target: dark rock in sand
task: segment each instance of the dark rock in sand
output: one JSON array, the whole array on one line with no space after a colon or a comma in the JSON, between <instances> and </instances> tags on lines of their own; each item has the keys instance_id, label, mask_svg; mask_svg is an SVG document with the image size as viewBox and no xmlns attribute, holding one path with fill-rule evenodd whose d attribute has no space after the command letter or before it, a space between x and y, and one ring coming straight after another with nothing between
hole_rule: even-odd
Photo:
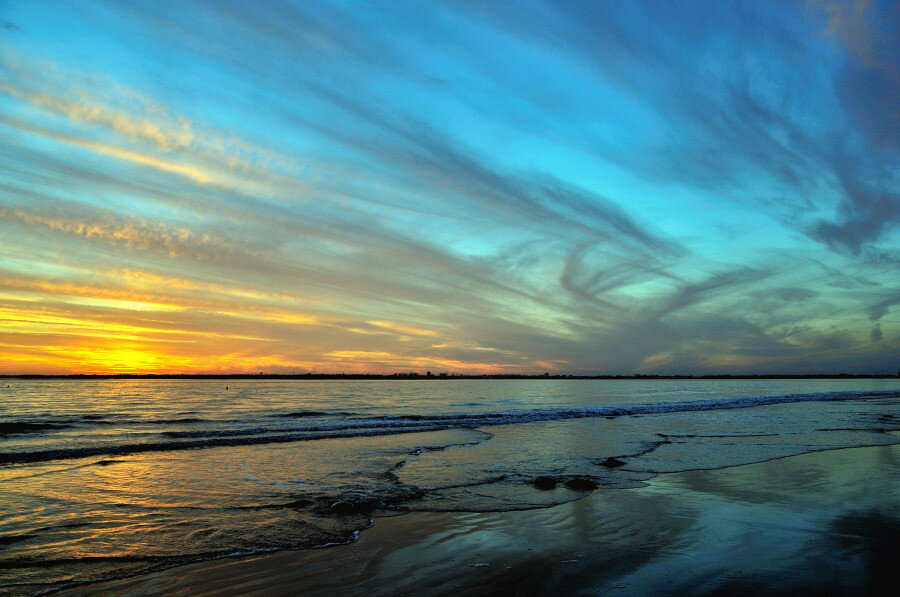
<instances>
[{"instance_id":1,"label":"dark rock in sand","mask_svg":"<svg viewBox=\"0 0 900 597\"><path fill-rule=\"evenodd\" d=\"M329 509L331 513L343 516L359 514L368 510L361 504L342 500L332 504Z\"/></svg>"},{"instance_id":2,"label":"dark rock in sand","mask_svg":"<svg viewBox=\"0 0 900 597\"><path fill-rule=\"evenodd\" d=\"M596 464L609 468L615 468L623 466L627 463L626 462L613 457L608 457L607 459Z\"/></svg>"},{"instance_id":3,"label":"dark rock in sand","mask_svg":"<svg viewBox=\"0 0 900 597\"><path fill-rule=\"evenodd\" d=\"M547 476L539 476L533 480L533 484L537 489L542 490L550 490L554 489L557 485L557 481L555 478Z\"/></svg>"},{"instance_id":4,"label":"dark rock in sand","mask_svg":"<svg viewBox=\"0 0 900 597\"><path fill-rule=\"evenodd\" d=\"M345 501L339 501L334 503L330 507L330 511L335 514L340 515L350 515L356 513L357 509L354 505L349 502Z\"/></svg>"},{"instance_id":5,"label":"dark rock in sand","mask_svg":"<svg viewBox=\"0 0 900 597\"><path fill-rule=\"evenodd\" d=\"M298 509L307 507L314 503L312 500L306 499L299 499L283 504L275 504L270 507L275 508L293 508Z\"/></svg>"},{"instance_id":6,"label":"dark rock in sand","mask_svg":"<svg viewBox=\"0 0 900 597\"><path fill-rule=\"evenodd\" d=\"M333 514L343 516L359 514L366 514L378 507L380 503L378 499L374 498L361 498L353 500L342 500L334 503L329 507L329 511Z\"/></svg>"},{"instance_id":7,"label":"dark rock in sand","mask_svg":"<svg viewBox=\"0 0 900 597\"><path fill-rule=\"evenodd\" d=\"M578 491L592 491L598 488L598 486L593 480L585 478L579 478L578 477L567 480L564 484L567 488Z\"/></svg>"}]
</instances>

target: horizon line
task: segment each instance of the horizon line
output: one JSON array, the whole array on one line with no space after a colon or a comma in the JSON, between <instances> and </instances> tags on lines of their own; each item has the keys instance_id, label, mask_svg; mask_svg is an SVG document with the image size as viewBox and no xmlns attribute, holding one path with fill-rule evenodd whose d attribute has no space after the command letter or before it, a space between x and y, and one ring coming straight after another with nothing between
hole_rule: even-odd
<instances>
[{"instance_id":1,"label":"horizon line","mask_svg":"<svg viewBox=\"0 0 900 597\"><path fill-rule=\"evenodd\" d=\"M900 373L809 373L797 374L779 373L745 374L599 374L592 375L539 373L541 374L472 374L443 372L437 373L400 372L390 373L261 373L89 373L47 374L25 373L0 374L0 379L301 379L421 380L510 379L586 379L609 380L672 379L877 379L900 378Z\"/></svg>"}]
</instances>

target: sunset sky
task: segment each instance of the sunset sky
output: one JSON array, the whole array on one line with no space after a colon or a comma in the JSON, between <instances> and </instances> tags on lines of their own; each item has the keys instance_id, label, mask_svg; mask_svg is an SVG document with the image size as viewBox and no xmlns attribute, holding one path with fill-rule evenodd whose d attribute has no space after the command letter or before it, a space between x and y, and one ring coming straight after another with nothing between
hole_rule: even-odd
<instances>
[{"instance_id":1,"label":"sunset sky","mask_svg":"<svg viewBox=\"0 0 900 597\"><path fill-rule=\"evenodd\" d=\"M634 373L897 372L900 343L900 2L438 2L56 2L0 0L0 373L181 372L377 372Z\"/></svg>"}]
</instances>

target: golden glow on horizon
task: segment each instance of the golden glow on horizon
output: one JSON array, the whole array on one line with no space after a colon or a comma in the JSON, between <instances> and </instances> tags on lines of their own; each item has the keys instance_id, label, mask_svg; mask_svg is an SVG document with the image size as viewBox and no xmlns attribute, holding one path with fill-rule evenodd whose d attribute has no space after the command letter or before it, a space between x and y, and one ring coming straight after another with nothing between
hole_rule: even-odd
<instances>
[{"instance_id":1,"label":"golden glow on horizon","mask_svg":"<svg viewBox=\"0 0 900 597\"><path fill-rule=\"evenodd\" d=\"M286 361L278 357L234 354L225 354L202 356L181 356L157 350L144 343L130 343L117 339L111 342L95 341L88 345L79 346L7 347L0 344L0 359L15 365L15 369L0 368L1 373L85 373L90 374L141 373L169 374L190 373L256 373L262 371L309 370L312 364ZM22 348L33 352L28 354Z\"/></svg>"},{"instance_id":2,"label":"golden glow on horizon","mask_svg":"<svg viewBox=\"0 0 900 597\"><path fill-rule=\"evenodd\" d=\"M290 335L279 341L267 336L275 329L295 330L297 326L324 325L353 334L355 325L323 321L316 317L288 310L222 310L206 313L207 323L200 328L183 327L178 320L168 320L169 315L190 312L165 304L137 303L131 300L67 296L76 289L87 296L92 288L63 285L44 285L44 290L61 300L57 302L0 299L0 373L122 373L275 372L327 372L386 373L402 370L433 370L459 372L494 373L504 371L526 371L527 367L513 367L496 363L468 362L450 358L427 357L408 352L350 350L303 353L292 341ZM397 341L405 345L414 337L433 338L435 331L387 321L372 321L373 332L397 334ZM410 347L411 352L429 347L425 344ZM218 325L231 331L217 331Z\"/></svg>"}]
</instances>

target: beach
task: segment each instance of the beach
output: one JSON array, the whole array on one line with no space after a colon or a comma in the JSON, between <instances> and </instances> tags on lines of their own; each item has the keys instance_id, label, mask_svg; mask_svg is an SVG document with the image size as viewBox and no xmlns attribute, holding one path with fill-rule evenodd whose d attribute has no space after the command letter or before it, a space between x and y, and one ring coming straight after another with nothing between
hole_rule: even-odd
<instances>
[{"instance_id":1,"label":"beach","mask_svg":"<svg viewBox=\"0 0 900 597\"><path fill-rule=\"evenodd\" d=\"M576 501L542 509L496 513L412 513L378 518L353 544L319 549L237 557L184 566L144 576L65 591L63 595L233 595L349 594L370 595L411 594L587 594L642 595L789 594L862 595L893 594L895 567L900 551L895 541L900 527L900 447L891 446L827 451L718 470L674 473L657 476L647 487L624 490L598 490Z\"/></svg>"},{"instance_id":2,"label":"beach","mask_svg":"<svg viewBox=\"0 0 900 597\"><path fill-rule=\"evenodd\" d=\"M10 386L0 421L0 482L4 515L0 522L0 585L4 594L317 594L580 593L671 594L782 593L870 594L883 584L885 564L897 555L892 543L898 520L899 381L885 380L456 380L439 382L216 380L20 380Z\"/></svg>"}]
</instances>

